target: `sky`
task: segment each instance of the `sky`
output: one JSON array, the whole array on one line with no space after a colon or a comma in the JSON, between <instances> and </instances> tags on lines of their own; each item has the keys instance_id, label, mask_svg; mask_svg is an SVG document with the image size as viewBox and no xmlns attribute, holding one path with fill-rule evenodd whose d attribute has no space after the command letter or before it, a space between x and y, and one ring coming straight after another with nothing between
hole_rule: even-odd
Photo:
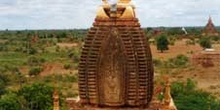
<instances>
[{"instance_id":1,"label":"sky","mask_svg":"<svg viewBox=\"0 0 220 110\"><path fill-rule=\"evenodd\" d=\"M4 30L7 29L12 30L35 29L74 29L87 28L91 27L94 21L98 7L98 6L102 4L102 0L0 0L0 30ZM209 16L211 16L215 25L220 27L220 0L131 0L136 7L136 13L138 17L142 27L146 27L173 26L171 27L180 26L202 26L206 25Z\"/></svg>"}]
</instances>

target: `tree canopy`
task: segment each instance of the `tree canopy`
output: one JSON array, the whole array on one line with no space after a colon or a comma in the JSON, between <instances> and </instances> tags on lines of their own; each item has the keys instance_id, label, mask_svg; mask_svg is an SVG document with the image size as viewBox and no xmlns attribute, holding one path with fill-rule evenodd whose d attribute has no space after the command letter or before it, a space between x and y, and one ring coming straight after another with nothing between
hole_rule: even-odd
<instances>
[{"instance_id":1,"label":"tree canopy","mask_svg":"<svg viewBox=\"0 0 220 110\"><path fill-rule=\"evenodd\" d=\"M18 96L14 93L10 93L3 95L0 99L0 110L21 110L22 109L20 104L19 101Z\"/></svg>"},{"instance_id":2,"label":"tree canopy","mask_svg":"<svg viewBox=\"0 0 220 110\"><path fill-rule=\"evenodd\" d=\"M27 85L23 87L18 91L18 95L23 96L24 98L27 102L28 108L31 110L51 110L52 108L52 104L53 100L52 96L53 92L53 87L50 86L45 84L39 83L35 83L31 85Z\"/></svg>"},{"instance_id":3,"label":"tree canopy","mask_svg":"<svg viewBox=\"0 0 220 110\"><path fill-rule=\"evenodd\" d=\"M167 37L164 35L159 36L156 40L157 48L158 51L159 49L161 52L162 54L164 50L168 50L169 49L168 46L169 43Z\"/></svg>"},{"instance_id":4,"label":"tree canopy","mask_svg":"<svg viewBox=\"0 0 220 110\"><path fill-rule=\"evenodd\" d=\"M196 84L193 80L189 79L188 78L186 83L184 83L179 81L175 82L172 83L171 88L171 94L178 109L179 110L208 110L209 106L211 109L212 110L219 110L220 106L219 100L215 100L217 99L208 93L200 90L197 90L196 88Z\"/></svg>"}]
</instances>

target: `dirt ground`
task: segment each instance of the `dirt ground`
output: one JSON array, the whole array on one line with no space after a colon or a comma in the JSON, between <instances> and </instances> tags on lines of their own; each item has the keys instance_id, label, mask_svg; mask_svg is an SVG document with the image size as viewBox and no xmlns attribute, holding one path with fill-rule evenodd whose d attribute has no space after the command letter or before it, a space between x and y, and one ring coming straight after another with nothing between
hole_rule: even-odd
<instances>
[{"instance_id":1,"label":"dirt ground","mask_svg":"<svg viewBox=\"0 0 220 110\"><path fill-rule=\"evenodd\" d=\"M55 62L56 63L44 63L42 67L43 67L43 71L39 74L42 76L45 76L55 74L70 74L75 73L73 74L77 73L77 70L69 69L64 69L63 64ZM28 68L30 67L26 66L24 66L20 68L20 71L25 74L28 74L29 69Z\"/></svg>"},{"instance_id":2,"label":"dirt ground","mask_svg":"<svg viewBox=\"0 0 220 110\"><path fill-rule=\"evenodd\" d=\"M220 98L220 64L217 64L213 67L211 67L205 68L200 65L193 66L182 71L177 75L172 76L173 80L186 80L188 78L192 79L197 82L197 87L202 90L210 92L216 96Z\"/></svg>"},{"instance_id":3,"label":"dirt ground","mask_svg":"<svg viewBox=\"0 0 220 110\"><path fill-rule=\"evenodd\" d=\"M44 76L54 74L68 74L73 71L64 69L63 65L59 63L45 63L43 66L44 69L43 70L40 74L42 76Z\"/></svg>"},{"instance_id":4,"label":"dirt ground","mask_svg":"<svg viewBox=\"0 0 220 110\"><path fill-rule=\"evenodd\" d=\"M158 51L156 46L154 45L150 45L151 50L152 52L153 58L161 59L165 59L163 60L170 58L172 58L180 54L189 55L191 54L189 53L193 53L198 52L202 50L203 50L198 44L194 45L186 45L186 39L182 39L184 40L179 40L175 42L175 45L171 46L169 44L169 50L168 50L163 53L162 53L159 51Z\"/></svg>"},{"instance_id":5,"label":"dirt ground","mask_svg":"<svg viewBox=\"0 0 220 110\"><path fill-rule=\"evenodd\" d=\"M187 68L174 75L172 77L173 80L185 80L188 78L190 78L197 82L197 86L199 89L207 91L212 93L220 98L220 62L215 62L215 66L213 67L211 67L205 68L200 65L192 65L192 67ZM152 45L150 46L151 48L152 53L153 57L154 58L162 60L165 60L176 56L180 54L182 54L187 55L190 59L193 53L195 53L201 52L203 50L198 44L194 45L186 45L185 41L187 41L184 39L180 41L176 41L174 46L169 46L169 50L163 53L160 53L156 48L156 46ZM216 51L220 51L220 44L214 44L213 47Z\"/></svg>"}]
</instances>

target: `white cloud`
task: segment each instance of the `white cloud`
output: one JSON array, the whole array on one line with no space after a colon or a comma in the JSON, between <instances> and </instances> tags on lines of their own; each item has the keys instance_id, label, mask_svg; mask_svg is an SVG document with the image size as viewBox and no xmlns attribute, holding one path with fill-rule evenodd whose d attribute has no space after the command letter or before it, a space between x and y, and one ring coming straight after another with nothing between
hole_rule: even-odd
<instances>
[{"instance_id":1,"label":"white cloud","mask_svg":"<svg viewBox=\"0 0 220 110\"><path fill-rule=\"evenodd\" d=\"M4 28L15 29L25 29L30 28L34 29L57 28L87 28L91 26L94 21L94 19L98 6L101 5L101 0L48 0L0 0L0 29L6 29ZM211 15L216 25L220 25L220 0L184 0L133 0L134 5L135 3L137 15L143 27L156 26L192 26L196 25L202 26L206 24L209 15Z\"/></svg>"}]
</instances>

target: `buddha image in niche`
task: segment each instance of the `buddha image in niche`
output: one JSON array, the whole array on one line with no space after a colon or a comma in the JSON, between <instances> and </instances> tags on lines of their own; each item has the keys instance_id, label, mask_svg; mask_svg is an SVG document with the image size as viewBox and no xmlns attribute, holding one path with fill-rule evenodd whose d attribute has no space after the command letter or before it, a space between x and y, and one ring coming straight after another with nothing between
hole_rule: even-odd
<instances>
[{"instance_id":1,"label":"buddha image in niche","mask_svg":"<svg viewBox=\"0 0 220 110\"><path fill-rule=\"evenodd\" d=\"M105 57L107 58L103 66L104 66L105 70L106 70L104 74L105 74L104 83L104 90L105 98L106 102L120 102L120 93L122 92L122 88L120 84L123 82L122 79L123 70L122 68L124 64L119 63L119 61L123 56L121 52L120 51L121 49L119 40L117 36L117 30L113 29L112 31L112 35L108 38L108 44L106 45L106 49L108 46L108 52L105 53ZM114 40L116 42L111 42Z\"/></svg>"}]
</instances>

